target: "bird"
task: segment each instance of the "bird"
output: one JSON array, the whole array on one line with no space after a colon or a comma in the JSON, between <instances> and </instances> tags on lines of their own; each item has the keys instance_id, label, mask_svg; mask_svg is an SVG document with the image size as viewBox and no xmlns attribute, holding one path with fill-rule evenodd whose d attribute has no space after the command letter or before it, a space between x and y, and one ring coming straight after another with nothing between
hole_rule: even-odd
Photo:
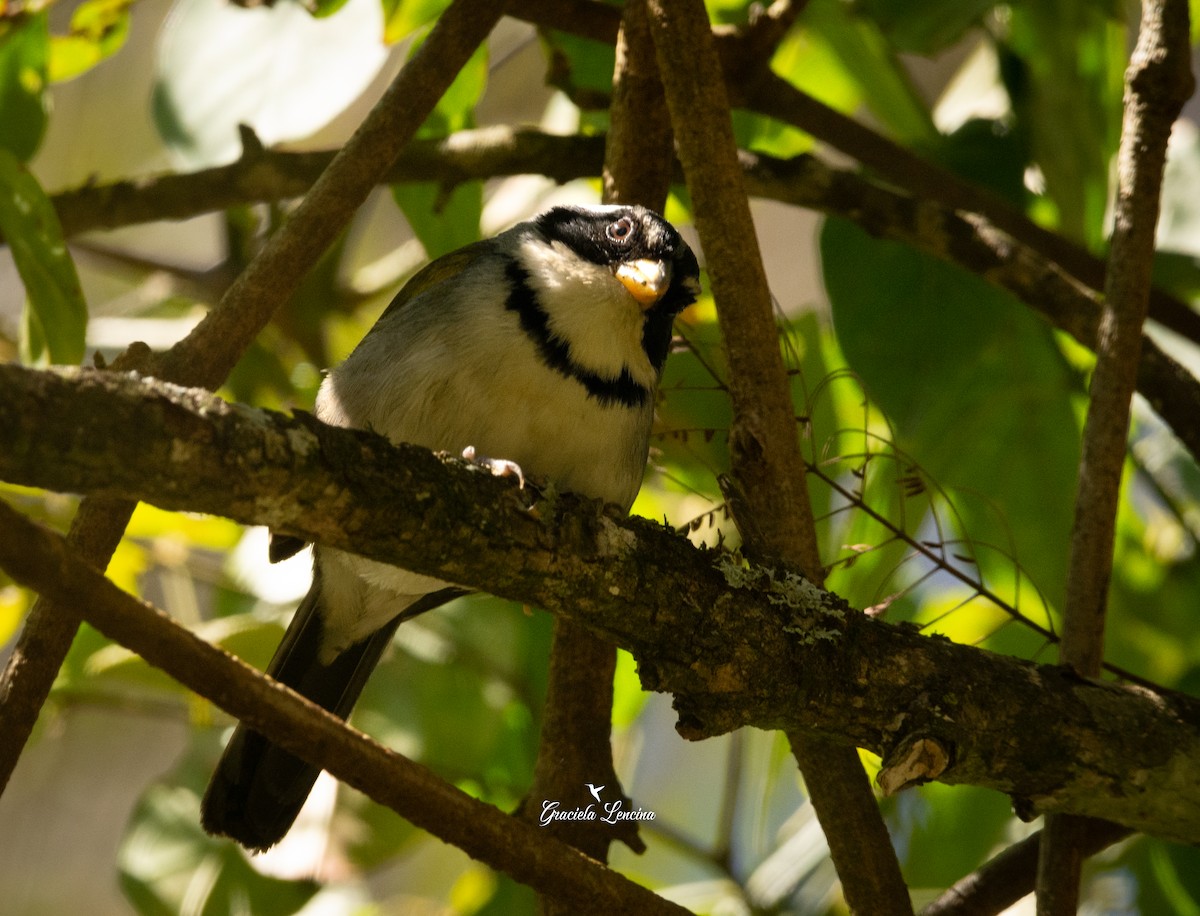
<instances>
[{"instance_id":1,"label":"bird","mask_svg":"<svg viewBox=\"0 0 1200 916\"><path fill-rule=\"evenodd\" d=\"M586 787L598 803L602 802L600 792L606 787L602 785L599 786L592 784L585 783Z\"/></svg>"},{"instance_id":2,"label":"bird","mask_svg":"<svg viewBox=\"0 0 1200 916\"><path fill-rule=\"evenodd\" d=\"M349 356L325 375L317 396L314 415L327 424L375 431L393 442L470 455L496 469L519 471L547 481L557 489L605 500L628 512L644 476L658 387L670 348L674 318L700 295L698 259L676 229L658 213L639 205L555 206L492 237L439 257L412 276ZM341 718L346 718L400 623L467 592L464 587L316 544L312 581L266 672ZM262 851L278 843L291 827L321 771L239 723L223 753L201 803L201 823L208 833L233 839L249 850ZM305 545L300 538L274 535L269 550L273 563L296 553Z\"/></svg>"}]
</instances>

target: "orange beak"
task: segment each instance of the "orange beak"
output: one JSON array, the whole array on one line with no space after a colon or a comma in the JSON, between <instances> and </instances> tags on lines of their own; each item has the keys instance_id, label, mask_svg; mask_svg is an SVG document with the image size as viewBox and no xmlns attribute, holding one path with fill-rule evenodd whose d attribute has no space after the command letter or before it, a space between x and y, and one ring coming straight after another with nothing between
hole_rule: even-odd
<instances>
[{"instance_id":1,"label":"orange beak","mask_svg":"<svg viewBox=\"0 0 1200 916\"><path fill-rule=\"evenodd\" d=\"M615 275L644 310L649 309L664 295L670 284L671 276L670 265L660 261L644 259L621 263L616 269Z\"/></svg>"}]
</instances>

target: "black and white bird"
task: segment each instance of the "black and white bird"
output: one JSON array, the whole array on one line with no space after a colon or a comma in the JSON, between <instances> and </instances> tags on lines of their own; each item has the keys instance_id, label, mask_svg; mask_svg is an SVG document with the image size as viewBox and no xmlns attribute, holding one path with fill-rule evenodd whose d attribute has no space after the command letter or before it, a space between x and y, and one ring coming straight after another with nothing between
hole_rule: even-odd
<instances>
[{"instance_id":1,"label":"black and white bird","mask_svg":"<svg viewBox=\"0 0 1200 916\"><path fill-rule=\"evenodd\" d=\"M658 383L668 354L674 317L698 297L699 271L696 258L677 231L658 214L638 206L555 207L496 236L436 259L411 279L350 356L327 376L317 398L316 415L329 424L375 430L389 439L457 453L473 447L479 454L503 458L561 488L630 508L643 478ZM329 548L316 548L313 581L268 669L269 674L341 717L347 716L399 623L465 592L455 585ZM229 836L250 849L267 849L287 834L320 771L239 725L226 748L202 803L203 826L210 833ZM294 539L274 539L272 560L295 553L302 545Z\"/></svg>"}]
</instances>

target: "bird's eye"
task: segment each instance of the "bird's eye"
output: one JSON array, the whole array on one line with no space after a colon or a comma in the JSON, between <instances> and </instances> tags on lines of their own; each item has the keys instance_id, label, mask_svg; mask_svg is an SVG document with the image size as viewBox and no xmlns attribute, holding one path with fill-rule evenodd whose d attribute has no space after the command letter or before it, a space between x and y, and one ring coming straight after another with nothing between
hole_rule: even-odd
<instances>
[{"instance_id":1,"label":"bird's eye","mask_svg":"<svg viewBox=\"0 0 1200 916\"><path fill-rule=\"evenodd\" d=\"M612 240L618 242L622 242L626 240L633 234L634 228L633 221L627 217L623 217L607 226L606 234Z\"/></svg>"}]
</instances>

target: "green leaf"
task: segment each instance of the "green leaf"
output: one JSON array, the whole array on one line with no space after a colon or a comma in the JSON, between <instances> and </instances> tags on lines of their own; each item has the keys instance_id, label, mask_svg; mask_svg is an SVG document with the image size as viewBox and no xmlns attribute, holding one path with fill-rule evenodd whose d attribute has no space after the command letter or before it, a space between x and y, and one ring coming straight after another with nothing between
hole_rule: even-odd
<instances>
[{"instance_id":1,"label":"green leaf","mask_svg":"<svg viewBox=\"0 0 1200 916\"><path fill-rule=\"evenodd\" d=\"M933 145L926 148L927 154L937 162L974 184L991 190L1022 209L1030 196L1025 184L1025 174L1028 164L1027 138L1024 133L1001 121L973 118L966 121L951 134L939 137Z\"/></svg>"},{"instance_id":2,"label":"green leaf","mask_svg":"<svg viewBox=\"0 0 1200 916\"><path fill-rule=\"evenodd\" d=\"M896 61L894 53L876 27L866 19L851 16L843 0L813 0L806 7L800 21L823 38L840 60L845 71L859 86L863 99L876 117L897 138L908 143L929 142L937 135L929 114L902 67Z\"/></svg>"},{"instance_id":3,"label":"green leaf","mask_svg":"<svg viewBox=\"0 0 1200 916\"><path fill-rule=\"evenodd\" d=\"M447 190L434 183L409 183L393 186L393 196L431 259L479 239L483 200L482 182L471 181ZM463 67L418 132L418 136L437 138L474 126L474 109L485 88L488 74L488 57L486 45L481 45Z\"/></svg>"},{"instance_id":4,"label":"green leaf","mask_svg":"<svg viewBox=\"0 0 1200 916\"><path fill-rule=\"evenodd\" d=\"M552 620L545 614L528 615L510 602L481 595L458 601L399 628L395 649L373 673L353 714L353 723L385 744L421 761L472 794L510 811L527 789L538 747L533 707L541 702ZM341 794L335 828L346 837L346 853L358 868L375 868L422 839L420 831L355 791Z\"/></svg>"},{"instance_id":5,"label":"green leaf","mask_svg":"<svg viewBox=\"0 0 1200 916\"><path fill-rule=\"evenodd\" d=\"M516 882L506 875L498 873L495 888L487 904L475 912L475 916L516 916L516 914L531 914L541 911L535 894L531 887Z\"/></svg>"},{"instance_id":6,"label":"green leaf","mask_svg":"<svg viewBox=\"0 0 1200 916\"><path fill-rule=\"evenodd\" d=\"M906 880L912 888L945 888L970 872L1005 840L1005 828L1012 818L1010 800L999 793L970 786L948 786L932 783L900 795L889 823L889 830L900 854Z\"/></svg>"},{"instance_id":7,"label":"green leaf","mask_svg":"<svg viewBox=\"0 0 1200 916\"><path fill-rule=\"evenodd\" d=\"M346 4L349 0L310 0L310 2L306 3L306 7L314 18L320 19L329 17L340 11Z\"/></svg>"},{"instance_id":8,"label":"green leaf","mask_svg":"<svg viewBox=\"0 0 1200 916\"><path fill-rule=\"evenodd\" d=\"M474 109L482 95L487 84L489 55L486 44L481 44L463 66L442 96L418 132L419 137L441 137L474 126Z\"/></svg>"},{"instance_id":9,"label":"green leaf","mask_svg":"<svg viewBox=\"0 0 1200 916\"><path fill-rule=\"evenodd\" d=\"M402 184L393 187L394 198L431 259L462 247L480 239L480 222L483 206L483 190L481 182L473 181L458 186L447 194L436 184L428 182Z\"/></svg>"},{"instance_id":10,"label":"green leaf","mask_svg":"<svg viewBox=\"0 0 1200 916\"><path fill-rule=\"evenodd\" d=\"M554 30L546 29L539 33L544 43L548 62L547 82L569 94L582 108L607 107L607 101L611 94L615 60L615 47Z\"/></svg>"},{"instance_id":11,"label":"green leaf","mask_svg":"<svg viewBox=\"0 0 1200 916\"><path fill-rule=\"evenodd\" d=\"M976 25L987 11L996 5L994 0L927 0L915 4L907 0L863 0L860 7L875 22L897 50L919 54L932 54L945 49L959 40L968 29Z\"/></svg>"},{"instance_id":12,"label":"green leaf","mask_svg":"<svg viewBox=\"0 0 1200 916\"><path fill-rule=\"evenodd\" d=\"M821 235L822 264L838 337L848 362L896 428L899 442L939 484L952 489L967 534L1013 552L1055 605L1062 595L1078 462L1078 421L1073 401L1079 385L1058 350L1050 331L1021 304L973 275L895 242L874 240L850 223L830 218ZM982 570L1011 580L1011 567L1000 553L986 552Z\"/></svg>"},{"instance_id":13,"label":"green leaf","mask_svg":"<svg viewBox=\"0 0 1200 916\"><path fill-rule=\"evenodd\" d=\"M130 10L133 0L89 0L77 8L72 16L69 34L51 37L49 74L52 82L61 82L75 78L118 51L125 43L130 27Z\"/></svg>"},{"instance_id":14,"label":"green leaf","mask_svg":"<svg viewBox=\"0 0 1200 916\"><path fill-rule=\"evenodd\" d=\"M1005 60L1006 84L1018 119L1029 133L1034 157L1044 177L1047 194L1058 210L1058 227L1065 234L1097 250L1103 243L1110 167L1119 137L1127 39L1125 26L1111 17L1112 4L1083 0L1062 0L1054 3L1014 4L1011 9Z\"/></svg>"},{"instance_id":15,"label":"green leaf","mask_svg":"<svg viewBox=\"0 0 1200 916\"><path fill-rule=\"evenodd\" d=\"M812 29L792 29L778 46L771 62L771 70L793 85L828 105L841 111L854 110L862 101L858 82L847 70L824 37ZM771 118L735 108L733 115L735 133L740 147L784 158L796 155L812 148L813 140L807 133Z\"/></svg>"},{"instance_id":16,"label":"green leaf","mask_svg":"<svg viewBox=\"0 0 1200 916\"><path fill-rule=\"evenodd\" d=\"M1200 299L1200 257L1190 253L1160 250L1155 253L1153 268L1153 276L1155 285L1186 301L1194 302Z\"/></svg>"},{"instance_id":17,"label":"green leaf","mask_svg":"<svg viewBox=\"0 0 1200 916\"><path fill-rule=\"evenodd\" d=\"M258 916L287 916L298 911L320 887L313 881L285 881L258 874L235 844L206 836L200 826L199 796L192 788L157 785L150 788L138 804L118 853L119 880L121 887L139 913L168 915L185 912L206 916L250 911Z\"/></svg>"},{"instance_id":18,"label":"green leaf","mask_svg":"<svg viewBox=\"0 0 1200 916\"><path fill-rule=\"evenodd\" d=\"M46 358L55 363L78 364L84 356L87 309L73 261L70 256L53 206L36 180L8 149L0 149L0 230L9 246L26 291L27 357Z\"/></svg>"},{"instance_id":19,"label":"green leaf","mask_svg":"<svg viewBox=\"0 0 1200 916\"><path fill-rule=\"evenodd\" d=\"M0 126L0 149L5 149L22 162L30 159L38 147L45 131L48 113L46 93L49 50L49 36L46 13L0 22Z\"/></svg>"},{"instance_id":20,"label":"green leaf","mask_svg":"<svg viewBox=\"0 0 1200 916\"><path fill-rule=\"evenodd\" d=\"M382 0L382 7L384 15L384 39L387 44L391 45L405 38L411 33L435 20L449 5L449 0Z\"/></svg>"}]
</instances>

